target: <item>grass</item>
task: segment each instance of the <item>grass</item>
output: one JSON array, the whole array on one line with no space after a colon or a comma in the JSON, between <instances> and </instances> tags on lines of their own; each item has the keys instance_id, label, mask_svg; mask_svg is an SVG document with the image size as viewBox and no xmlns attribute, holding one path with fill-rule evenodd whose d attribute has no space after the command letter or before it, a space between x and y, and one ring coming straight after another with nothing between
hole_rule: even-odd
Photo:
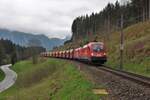
<instances>
[{"instance_id":1,"label":"grass","mask_svg":"<svg viewBox=\"0 0 150 100\"><path fill-rule=\"evenodd\" d=\"M127 61L129 62L124 62L123 69L123 70L134 73L141 75L150 77L150 71L149 64L149 60L144 60L144 61L140 63L136 63L136 60L135 62L131 62ZM108 65L116 69L119 69L119 65L120 66L118 62L112 61L110 61L105 64Z\"/></svg>"},{"instance_id":2,"label":"grass","mask_svg":"<svg viewBox=\"0 0 150 100\"><path fill-rule=\"evenodd\" d=\"M17 81L14 86L9 89L6 91L0 94L0 100L99 100L99 98L100 96L93 94L92 90L94 86L93 83L92 83L85 78L76 68L76 66L69 62L65 62L62 60L50 59L46 60L41 59L39 63L40 64L34 65L30 62L32 61L22 61L18 63L13 66L13 70L14 70L18 73L18 77Z\"/></svg>"},{"instance_id":3,"label":"grass","mask_svg":"<svg viewBox=\"0 0 150 100\"><path fill-rule=\"evenodd\" d=\"M5 77L4 72L0 69L0 83Z\"/></svg>"}]
</instances>

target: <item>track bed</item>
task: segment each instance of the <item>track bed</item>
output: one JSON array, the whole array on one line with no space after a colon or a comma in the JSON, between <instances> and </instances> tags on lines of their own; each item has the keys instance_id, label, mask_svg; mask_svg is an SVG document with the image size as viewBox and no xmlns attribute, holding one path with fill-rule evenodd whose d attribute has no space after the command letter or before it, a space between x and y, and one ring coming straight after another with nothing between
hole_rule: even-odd
<instances>
[{"instance_id":1,"label":"track bed","mask_svg":"<svg viewBox=\"0 0 150 100\"><path fill-rule=\"evenodd\" d=\"M147 85L141 84L132 80L133 79L129 79L118 75L105 70L103 70L94 66L85 64L78 62L74 61L72 62L76 64L77 66L78 64L79 70L80 70L88 75L90 79L91 80L97 84L101 84L106 86L108 90L109 94L109 98L106 99L110 100L150 100L150 87Z\"/></svg>"}]
</instances>

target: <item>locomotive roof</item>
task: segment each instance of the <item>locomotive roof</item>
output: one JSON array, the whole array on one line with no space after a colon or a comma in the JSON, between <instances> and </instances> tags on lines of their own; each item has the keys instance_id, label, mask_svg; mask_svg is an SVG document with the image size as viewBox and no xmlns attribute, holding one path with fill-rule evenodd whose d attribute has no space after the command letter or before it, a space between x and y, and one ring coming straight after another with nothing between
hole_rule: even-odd
<instances>
[{"instance_id":1,"label":"locomotive roof","mask_svg":"<svg viewBox=\"0 0 150 100\"><path fill-rule=\"evenodd\" d=\"M105 44L102 42L91 42L88 44Z\"/></svg>"}]
</instances>

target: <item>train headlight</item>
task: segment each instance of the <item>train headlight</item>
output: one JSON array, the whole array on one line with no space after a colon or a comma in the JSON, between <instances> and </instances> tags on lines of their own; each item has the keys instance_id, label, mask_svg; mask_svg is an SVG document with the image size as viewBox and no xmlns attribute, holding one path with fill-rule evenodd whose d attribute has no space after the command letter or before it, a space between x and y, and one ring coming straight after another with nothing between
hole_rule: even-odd
<instances>
[{"instance_id":1,"label":"train headlight","mask_svg":"<svg viewBox=\"0 0 150 100\"><path fill-rule=\"evenodd\" d=\"M91 56L94 56L94 53L91 53Z\"/></svg>"},{"instance_id":2,"label":"train headlight","mask_svg":"<svg viewBox=\"0 0 150 100\"><path fill-rule=\"evenodd\" d=\"M103 54L106 55L106 53Z\"/></svg>"}]
</instances>

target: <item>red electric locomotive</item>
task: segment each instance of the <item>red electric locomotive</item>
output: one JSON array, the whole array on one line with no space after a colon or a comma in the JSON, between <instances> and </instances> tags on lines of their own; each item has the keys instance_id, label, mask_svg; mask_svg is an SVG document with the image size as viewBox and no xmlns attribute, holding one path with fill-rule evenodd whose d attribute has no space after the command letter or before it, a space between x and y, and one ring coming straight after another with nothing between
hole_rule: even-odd
<instances>
[{"instance_id":1,"label":"red electric locomotive","mask_svg":"<svg viewBox=\"0 0 150 100\"><path fill-rule=\"evenodd\" d=\"M106 53L106 49L104 45L104 43L100 42L90 42L90 43L84 46L80 51L80 58L81 60L90 62L103 64L104 63L107 61Z\"/></svg>"}]
</instances>

